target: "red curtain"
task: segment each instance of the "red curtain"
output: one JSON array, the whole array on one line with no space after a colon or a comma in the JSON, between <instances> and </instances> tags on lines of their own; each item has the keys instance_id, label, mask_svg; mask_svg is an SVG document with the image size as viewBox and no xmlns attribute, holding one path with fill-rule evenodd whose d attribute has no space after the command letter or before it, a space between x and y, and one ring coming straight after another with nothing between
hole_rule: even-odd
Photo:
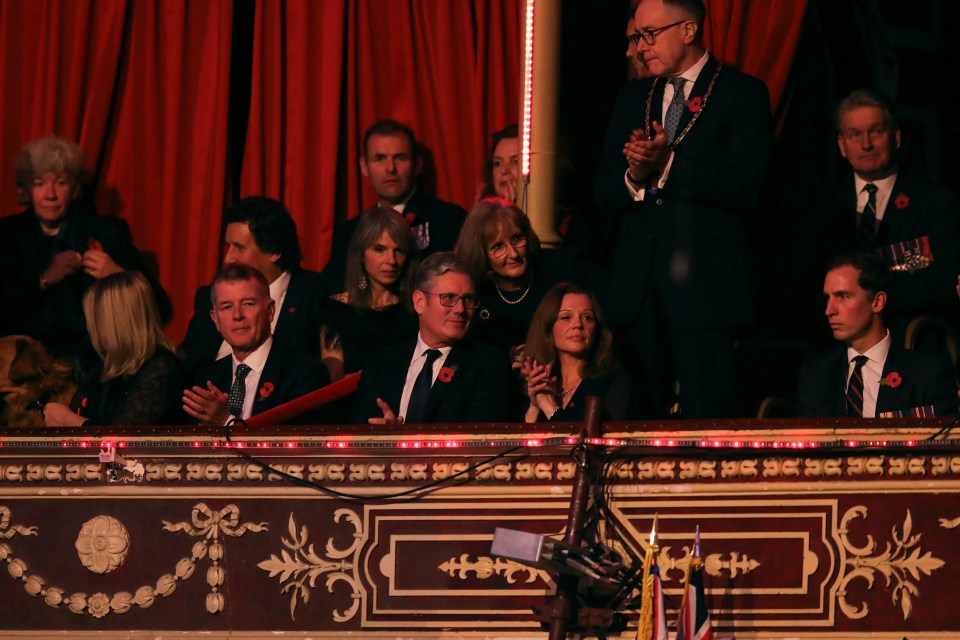
<instances>
[{"instance_id":1,"label":"red curtain","mask_svg":"<svg viewBox=\"0 0 960 640\"><path fill-rule=\"evenodd\" d=\"M208 280L218 261L224 192L232 11L232 1L191 2L184 0L152 2L117 0L9 0L0 3L0 83L4 92L0 113L3 166L0 170L0 200L5 214L19 210L13 177L13 158L21 146L32 138L53 133L78 141L95 176L96 205L101 213L122 216L130 224L135 243L157 269L160 280L174 302L175 316L168 332L179 340L192 312L192 295L198 284Z\"/></svg>"},{"instance_id":2,"label":"red curtain","mask_svg":"<svg viewBox=\"0 0 960 640\"><path fill-rule=\"evenodd\" d=\"M319 268L326 264L335 223L353 217L375 200L360 178L358 165L363 131L378 118L394 118L410 125L428 151L425 189L469 208L477 192L483 159L491 132L516 120L519 53L518 0L478 3L409 0L350 2L343 0L273 2L262 0L257 6L251 107L241 184L243 195L264 194L284 200L299 225L306 267Z\"/></svg>"},{"instance_id":3,"label":"red curtain","mask_svg":"<svg viewBox=\"0 0 960 640\"><path fill-rule=\"evenodd\" d=\"M91 169L99 166L120 57L123 31L127 13L127 3L113 0L32 0L34 1L0 1L0 85L4 94L0 104L0 215L13 213L19 210L13 165L15 155L26 142L34 138L53 133L78 141Z\"/></svg>"},{"instance_id":4,"label":"red curtain","mask_svg":"<svg viewBox=\"0 0 960 640\"><path fill-rule=\"evenodd\" d=\"M808 0L781 0L761 2L749 0L704 0L707 7L707 19L704 29L704 41L707 48L720 60L737 66L741 70L764 80L768 86L773 112L778 112L792 64L800 34Z\"/></svg>"}]
</instances>

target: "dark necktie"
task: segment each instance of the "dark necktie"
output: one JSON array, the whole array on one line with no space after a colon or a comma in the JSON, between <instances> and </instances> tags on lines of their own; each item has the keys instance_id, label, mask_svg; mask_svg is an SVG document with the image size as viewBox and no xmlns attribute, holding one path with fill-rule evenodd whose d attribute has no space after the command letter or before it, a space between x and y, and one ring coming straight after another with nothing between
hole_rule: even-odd
<instances>
[{"instance_id":1,"label":"dark necktie","mask_svg":"<svg viewBox=\"0 0 960 640\"><path fill-rule=\"evenodd\" d=\"M442 353L436 349L428 349L425 353L426 357L425 362L415 381L411 393L404 422L410 424L414 424L422 422L433 379L433 364Z\"/></svg>"},{"instance_id":2,"label":"dark necktie","mask_svg":"<svg viewBox=\"0 0 960 640\"><path fill-rule=\"evenodd\" d=\"M245 378L252 369L246 364L241 363L237 365L234 380L229 393L227 407L230 414L237 418L242 418L243 406L245 395Z\"/></svg>"},{"instance_id":3,"label":"dark necktie","mask_svg":"<svg viewBox=\"0 0 960 640\"><path fill-rule=\"evenodd\" d=\"M673 142L684 108L684 103L683 86L686 79L679 77L669 79L669 82L674 89L674 93L671 101L668 107L664 122L664 128L667 135L668 144Z\"/></svg>"},{"instance_id":4,"label":"dark necktie","mask_svg":"<svg viewBox=\"0 0 960 640\"><path fill-rule=\"evenodd\" d=\"M868 195L866 204L861 215L860 222L857 233L858 241L862 250L869 252L873 252L875 248L877 236L876 225L877 220L876 215L876 195L879 187L872 183L867 183L863 189Z\"/></svg>"},{"instance_id":5,"label":"dark necktie","mask_svg":"<svg viewBox=\"0 0 960 640\"><path fill-rule=\"evenodd\" d=\"M862 372L863 366L868 360L867 356L859 355L853 359L855 365L848 382L846 393L846 415L850 417L862 417L863 413L863 400L864 384Z\"/></svg>"}]
</instances>

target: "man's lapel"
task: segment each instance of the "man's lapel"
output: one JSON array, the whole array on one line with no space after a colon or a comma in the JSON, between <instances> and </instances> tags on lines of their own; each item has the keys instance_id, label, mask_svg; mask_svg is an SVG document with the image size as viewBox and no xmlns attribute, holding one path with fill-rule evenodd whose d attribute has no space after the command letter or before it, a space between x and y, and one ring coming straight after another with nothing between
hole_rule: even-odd
<instances>
[{"instance_id":1,"label":"man's lapel","mask_svg":"<svg viewBox=\"0 0 960 640\"><path fill-rule=\"evenodd\" d=\"M283 358L276 353L277 346L275 342L271 347L257 386L254 392L256 394L254 400L252 414L255 415L278 405L277 399L286 395L281 391L280 386L284 383L285 377L283 373Z\"/></svg>"},{"instance_id":2,"label":"man's lapel","mask_svg":"<svg viewBox=\"0 0 960 640\"><path fill-rule=\"evenodd\" d=\"M899 406L898 399L904 387L904 372L905 361L903 357L903 351L892 344L884 365L877 400L876 415L885 412L892 411L895 407ZM895 387L885 381L893 373L898 374L899 382Z\"/></svg>"},{"instance_id":3,"label":"man's lapel","mask_svg":"<svg viewBox=\"0 0 960 640\"><path fill-rule=\"evenodd\" d=\"M680 120L677 127L676 136L678 137L693 117L694 113L689 107L695 98L700 98L702 105L702 100L713 77L719 63L711 54L708 60L701 71L688 97L687 102L688 107L684 109L681 114ZM661 106L662 104L662 93L661 95Z\"/></svg>"},{"instance_id":4,"label":"man's lapel","mask_svg":"<svg viewBox=\"0 0 960 640\"><path fill-rule=\"evenodd\" d=\"M290 278L282 306L277 306L276 313L278 314L276 327L274 334L278 333L282 336L289 334L298 318L306 311L302 306L307 302L303 298L303 292L300 287L301 282L297 277L295 272L291 272Z\"/></svg>"},{"instance_id":5,"label":"man's lapel","mask_svg":"<svg viewBox=\"0 0 960 640\"><path fill-rule=\"evenodd\" d=\"M454 385L458 383L457 376L462 374L463 370L469 362L469 352L455 345L446 359L436 380L432 386L424 413L424 420L428 421L450 392Z\"/></svg>"},{"instance_id":6,"label":"man's lapel","mask_svg":"<svg viewBox=\"0 0 960 640\"><path fill-rule=\"evenodd\" d=\"M847 415L846 389L848 381L849 373L848 375L849 364L847 357L846 345L841 343L836 350L832 362L833 363L829 368L826 382L829 386L829 393L836 411L836 415L840 417Z\"/></svg>"}]
</instances>

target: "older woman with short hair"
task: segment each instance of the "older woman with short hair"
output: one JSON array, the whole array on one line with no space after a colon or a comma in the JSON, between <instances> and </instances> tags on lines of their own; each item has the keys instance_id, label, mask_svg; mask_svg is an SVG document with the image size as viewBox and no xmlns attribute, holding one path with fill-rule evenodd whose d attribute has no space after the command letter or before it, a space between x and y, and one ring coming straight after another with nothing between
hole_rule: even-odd
<instances>
[{"instance_id":1,"label":"older woman with short hair","mask_svg":"<svg viewBox=\"0 0 960 640\"><path fill-rule=\"evenodd\" d=\"M16 181L22 203L28 207L22 213L0 219L0 301L0 335L20 333L39 339L55 356L75 355L87 336L82 310L82 294L94 281L128 269L144 271L140 255L133 243L129 227L123 219L96 215L90 206L81 204L80 196L88 175L80 149L74 142L53 136L32 140L22 148L15 161ZM169 302L156 280L150 280L155 294L168 311Z\"/></svg>"},{"instance_id":2,"label":"older woman with short hair","mask_svg":"<svg viewBox=\"0 0 960 640\"><path fill-rule=\"evenodd\" d=\"M184 382L180 363L174 354L174 347L163 331L151 287L144 276L136 272L120 272L96 281L84 294L83 303L87 326L93 347L100 359L100 364L89 373L68 407L58 403L49 403L42 408L49 426L174 424L181 421L180 400Z\"/></svg>"},{"instance_id":3,"label":"older woman with short hair","mask_svg":"<svg viewBox=\"0 0 960 640\"><path fill-rule=\"evenodd\" d=\"M597 297L591 290L573 283L559 283L547 292L536 311L527 336L521 373L526 382L529 405L524 416L525 422L552 421L580 421L584 419L585 405L587 396L599 396L602 400L602 413L605 420L622 420L638 418L639 388L632 376L617 364L613 348L613 336L604 316Z\"/></svg>"}]
</instances>

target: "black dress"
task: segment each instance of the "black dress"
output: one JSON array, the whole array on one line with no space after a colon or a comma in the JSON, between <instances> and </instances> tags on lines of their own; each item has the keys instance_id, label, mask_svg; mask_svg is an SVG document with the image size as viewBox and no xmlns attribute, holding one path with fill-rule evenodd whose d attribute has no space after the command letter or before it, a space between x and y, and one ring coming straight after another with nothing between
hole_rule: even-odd
<instances>
[{"instance_id":1,"label":"black dress","mask_svg":"<svg viewBox=\"0 0 960 640\"><path fill-rule=\"evenodd\" d=\"M378 310L368 309L359 309L348 304L330 299L325 302L324 315L327 325L327 332L339 335L344 355L345 373L351 373L361 370L370 355L385 348L416 337L418 330L417 315L410 313L403 304L395 304Z\"/></svg>"},{"instance_id":2,"label":"black dress","mask_svg":"<svg viewBox=\"0 0 960 640\"><path fill-rule=\"evenodd\" d=\"M182 366L174 354L163 348L158 348L154 354L146 360L138 371L130 376L123 376L100 382L101 366L92 371L73 397L70 409L88 420L83 424L97 426L180 424L186 422L182 415L182 396L184 385Z\"/></svg>"},{"instance_id":3,"label":"black dress","mask_svg":"<svg viewBox=\"0 0 960 640\"><path fill-rule=\"evenodd\" d=\"M591 378L584 378L574 392L573 396L565 408L560 408L552 418L550 422L578 422L584 419L587 396L597 396L601 398L601 414L603 420L619 421L637 419L640 415L636 381L628 371L618 366L602 376ZM542 422L547 420L542 416L537 420Z\"/></svg>"},{"instance_id":4,"label":"black dress","mask_svg":"<svg viewBox=\"0 0 960 640\"><path fill-rule=\"evenodd\" d=\"M549 249L541 251L535 263L531 263L530 267L533 271L533 278L528 291L525 287L518 291L508 292L497 289L495 284L487 278L477 285L478 303L471 326L471 334L473 338L506 351L525 342L530 323L536 310L547 291L559 282L570 281L585 285L600 293L599 288L603 285L604 275L596 265L583 257L578 249Z\"/></svg>"}]
</instances>

